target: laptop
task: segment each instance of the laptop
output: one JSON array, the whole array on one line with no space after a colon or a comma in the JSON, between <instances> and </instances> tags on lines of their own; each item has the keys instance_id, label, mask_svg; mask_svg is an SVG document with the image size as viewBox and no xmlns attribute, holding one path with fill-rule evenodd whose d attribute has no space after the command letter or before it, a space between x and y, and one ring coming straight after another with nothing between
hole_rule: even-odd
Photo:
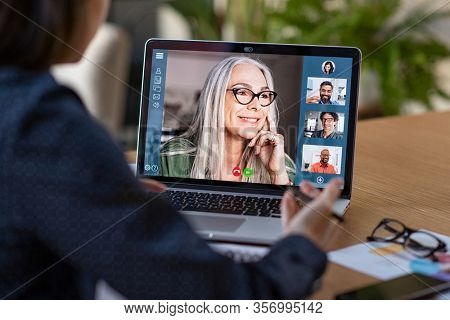
<instances>
[{"instance_id":1,"label":"laptop","mask_svg":"<svg viewBox=\"0 0 450 320\"><path fill-rule=\"evenodd\" d=\"M318 188L324 188L333 177L341 177L344 181L342 195L333 208L335 213L342 216L348 208L351 199L361 53L358 48L300 45L151 39L146 43L142 85L137 154L137 177L155 179L165 183L169 188L163 196L184 215L199 234L209 240L250 244L269 245L278 240L282 233L279 205L284 192L289 188L297 189L301 181L309 180Z\"/></svg>"}]
</instances>

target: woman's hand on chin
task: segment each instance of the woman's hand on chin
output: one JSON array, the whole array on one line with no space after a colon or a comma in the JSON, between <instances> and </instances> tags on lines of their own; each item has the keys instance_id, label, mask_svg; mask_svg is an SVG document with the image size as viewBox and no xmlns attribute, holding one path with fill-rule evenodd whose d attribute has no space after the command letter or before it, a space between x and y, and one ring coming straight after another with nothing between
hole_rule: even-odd
<instances>
[{"instance_id":1,"label":"woman's hand on chin","mask_svg":"<svg viewBox=\"0 0 450 320\"><path fill-rule=\"evenodd\" d=\"M285 163L284 142L284 138L282 135L275 132L261 130L250 142L248 146L254 148L255 155L259 156L263 164L270 171L274 184L289 184L289 180L286 169Z\"/></svg>"}]
</instances>

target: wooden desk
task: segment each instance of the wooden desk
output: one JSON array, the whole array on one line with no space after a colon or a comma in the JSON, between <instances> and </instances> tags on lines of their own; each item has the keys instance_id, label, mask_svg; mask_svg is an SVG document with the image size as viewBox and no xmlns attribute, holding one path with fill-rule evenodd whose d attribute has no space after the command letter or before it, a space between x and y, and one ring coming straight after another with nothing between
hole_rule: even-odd
<instances>
[{"instance_id":1,"label":"wooden desk","mask_svg":"<svg viewBox=\"0 0 450 320\"><path fill-rule=\"evenodd\" d=\"M330 245L329 250L334 250L364 241L378 222L385 217L396 218L412 228L423 228L445 234L450 234L450 113L430 113L422 116L393 117L362 121L358 124L353 192L351 204L342 227ZM312 297L319 299L331 299L338 293L378 281L373 278L334 264L330 264L325 275L322 289ZM129 160L134 162L135 156L131 153Z\"/></svg>"},{"instance_id":2,"label":"wooden desk","mask_svg":"<svg viewBox=\"0 0 450 320\"><path fill-rule=\"evenodd\" d=\"M430 113L425 115L385 118L358 122L353 193L350 207L345 217L346 221L342 225L344 231L339 231L329 249L333 250L364 241L378 222L385 217L396 218L412 228L423 228L445 234L450 234L450 113ZM325 275L322 289L312 297L319 299L331 299L337 293L378 281L373 278L334 264L330 264Z\"/></svg>"}]
</instances>

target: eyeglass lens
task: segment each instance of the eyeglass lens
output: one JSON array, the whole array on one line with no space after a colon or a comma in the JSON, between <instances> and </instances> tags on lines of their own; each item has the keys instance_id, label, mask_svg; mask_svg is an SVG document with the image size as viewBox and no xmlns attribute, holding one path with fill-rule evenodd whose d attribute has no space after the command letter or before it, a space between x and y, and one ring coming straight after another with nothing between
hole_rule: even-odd
<instances>
[{"instance_id":1,"label":"eyeglass lens","mask_svg":"<svg viewBox=\"0 0 450 320\"><path fill-rule=\"evenodd\" d=\"M274 92L270 91L263 91L257 94L256 94L252 91L250 89L242 88L235 88L237 89L233 89L234 94L239 103L244 104L249 104L256 97L258 98L261 105L262 106L267 106L273 102L275 98Z\"/></svg>"},{"instance_id":2,"label":"eyeglass lens","mask_svg":"<svg viewBox=\"0 0 450 320\"><path fill-rule=\"evenodd\" d=\"M380 238L386 240L392 240L399 236L398 235L403 233L405 229L403 225L400 223L396 221L388 221L384 223L382 223L375 231L374 229L373 237L378 238Z\"/></svg>"},{"instance_id":3,"label":"eyeglass lens","mask_svg":"<svg viewBox=\"0 0 450 320\"><path fill-rule=\"evenodd\" d=\"M409 237L405 240L404 247L411 253L415 255L424 257L428 255L432 252L437 248L438 248L439 244L438 240L429 234L419 231L411 233Z\"/></svg>"}]
</instances>

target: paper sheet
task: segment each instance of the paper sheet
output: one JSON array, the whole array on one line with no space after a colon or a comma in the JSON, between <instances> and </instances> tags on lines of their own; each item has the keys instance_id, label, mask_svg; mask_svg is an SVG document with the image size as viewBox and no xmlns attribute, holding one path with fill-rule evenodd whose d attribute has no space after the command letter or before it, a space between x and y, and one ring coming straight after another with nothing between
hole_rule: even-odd
<instances>
[{"instance_id":1,"label":"paper sheet","mask_svg":"<svg viewBox=\"0 0 450 320\"><path fill-rule=\"evenodd\" d=\"M386 281L412 272L416 272L421 271L410 269L418 265L417 261L428 261L425 263L431 263L429 259L418 259L413 255L404 250L401 245L389 243L367 242L334 251L328 254L329 260L353 270L370 275L375 278ZM450 237L431 232L447 244L447 249L450 249Z\"/></svg>"}]
</instances>

